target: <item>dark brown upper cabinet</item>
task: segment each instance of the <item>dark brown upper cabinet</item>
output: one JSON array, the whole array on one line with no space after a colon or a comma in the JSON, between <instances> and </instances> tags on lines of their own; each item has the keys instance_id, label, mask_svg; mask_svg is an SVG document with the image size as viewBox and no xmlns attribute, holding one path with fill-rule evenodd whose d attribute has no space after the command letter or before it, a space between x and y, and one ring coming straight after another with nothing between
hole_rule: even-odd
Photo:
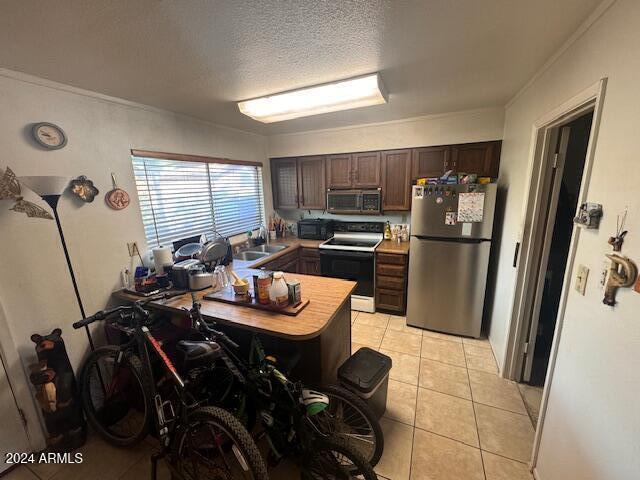
<instances>
[{"instance_id":1,"label":"dark brown upper cabinet","mask_svg":"<svg viewBox=\"0 0 640 480\"><path fill-rule=\"evenodd\" d=\"M354 188L378 188L381 183L381 152L368 152L366 153L358 153L352 154L352 184Z\"/></svg>"},{"instance_id":2,"label":"dark brown upper cabinet","mask_svg":"<svg viewBox=\"0 0 640 480\"><path fill-rule=\"evenodd\" d=\"M412 186L411 177L411 149L402 149L404 150L383 151L381 156L382 158L382 207L384 211L401 211L410 209L411 201L411 190Z\"/></svg>"},{"instance_id":3,"label":"dark brown upper cabinet","mask_svg":"<svg viewBox=\"0 0 640 480\"><path fill-rule=\"evenodd\" d=\"M352 188L352 154L343 154L341 155L327 155L326 161L327 188Z\"/></svg>"},{"instance_id":4,"label":"dark brown upper cabinet","mask_svg":"<svg viewBox=\"0 0 640 480\"><path fill-rule=\"evenodd\" d=\"M346 188L376 188L380 187L381 181L381 152L367 152L365 153L360 153L333 155L328 155L326 163L327 177L327 188L337 189Z\"/></svg>"},{"instance_id":5,"label":"dark brown upper cabinet","mask_svg":"<svg viewBox=\"0 0 640 480\"><path fill-rule=\"evenodd\" d=\"M482 176L497 178L498 176L501 145L501 141L493 141L491 142L486 142L467 144L455 145L451 147L451 169L457 172L472 173Z\"/></svg>"},{"instance_id":6,"label":"dark brown upper cabinet","mask_svg":"<svg viewBox=\"0 0 640 480\"><path fill-rule=\"evenodd\" d=\"M435 147L430 147L416 148L412 150L412 164L411 177L414 181L419 178L435 177L439 177L450 168L450 164L451 150L450 146L439 146Z\"/></svg>"},{"instance_id":7,"label":"dark brown upper cabinet","mask_svg":"<svg viewBox=\"0 0 640 480\"><path fill-rule=\"evenodd\" d=\"M298 198L298 170L296 158L280 158L278 159L271 159L271 172L274 208L283 209L297 209L299 205Z\"/></svg>"},{"instance_id":8,"label":"dark brown upper cabinet","mask_svg":"<svg viewBox=\"0 0 640 480\"><path fill-rule=\"evenodd\" d=\"M317 209L321 210L325 209L326 205L325 160L325 156L313 156L311 157L302 157L298 159L298 180L299 202L299 208L304 209Z\"/></svg>"}]
</instances>

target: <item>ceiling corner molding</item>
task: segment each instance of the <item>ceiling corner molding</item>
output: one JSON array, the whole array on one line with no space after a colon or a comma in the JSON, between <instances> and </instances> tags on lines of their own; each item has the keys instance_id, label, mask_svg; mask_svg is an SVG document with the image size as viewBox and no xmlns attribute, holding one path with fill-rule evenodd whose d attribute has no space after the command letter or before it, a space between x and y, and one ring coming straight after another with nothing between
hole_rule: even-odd
<instances>
[{"instance_id":1,"label":"ceiling corner molding","mask_svg":"<svg viewBox=\"0 0 640 480\"><path fill-rule=\"evenodd\" d=\"M384 121L378 122L364 123L319 129L314 129L292 132L278 133L267 135L267 139L279 137L302 136L313 133L326 133L351 130L404 123L415 123L427 120L477 114L498 110L504 111L505 107L501 105L473 109L424 115Z\"/></svg>"},{"instance_id":2,"label":"ceiling corner molding","mask_svg":"<svg viewBox=\"0 0 640 480\"><path fill-rule=\"evenodd\" d=\"M504 105L506 110L521 97L545 72L561 58L563 54L585 34L610 8L617 0L604 0L596 8L578 28L565 42L538 70L528 82L524 84L522 88Z\"/></svg>"},{"instance_id":3,"label":"ceiling corner molding","mask_svg":"<svg viewBox=\"0 0 640 480\"><path fill-rule=\"evenodd\" d=\"M220 124L174 111L164 109L145 104L107 95L97 92L50 80L21 72L0 67L0 77L4 77L13 80L70 94L89 98L111 104L137 109L154 113L168 114L199 123L221 129L259 137L266 138L264 134L244 130Z\"/></svg>"}]
</instances>

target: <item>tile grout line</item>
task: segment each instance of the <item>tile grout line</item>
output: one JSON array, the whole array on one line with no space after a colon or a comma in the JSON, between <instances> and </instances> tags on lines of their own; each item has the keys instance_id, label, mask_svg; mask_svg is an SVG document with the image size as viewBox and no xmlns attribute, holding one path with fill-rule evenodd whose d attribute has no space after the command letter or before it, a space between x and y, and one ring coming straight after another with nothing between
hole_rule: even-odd
<instances>
[{"instance_id":1,"label":"tile grout line","mask_svg":"<svg viewBox=\"0 0 640 480\"><path fill-rule=\"evenodd\" d=\"M412 437L411 448L411 452L409 462L409 480L411 479L412 475L413 457L413 453L415 445L416 422L417 418L417 409L419 392L419 388L421 369L421 361L422 343L425 335L421 332L420 353L420 360L418 364L418 376L417 380L418 384L416 387L416 399L414 407L414 415Z\"/></svg>"},{"instance_id":2,"label":"tile grout line","mask_svg":"<svg viewBox=\"0 0 640 480\"><path fill-rule=\"evenodd\" d=\"M465 347L463 341L463 352L465 360L465 365L468 365L466 370L467 374L467 379L469 387L471 398L472 409L474 414L474 420L476 428L476 432L480 454L482 469L483 476L485 480L486 480L486 472L484 463L484 459L482 453L482 445L480 437L476 410L475 403L473 399L473 392L470 380L468 364L467 363L467 356Z\"/></svg>"}]
</instances>

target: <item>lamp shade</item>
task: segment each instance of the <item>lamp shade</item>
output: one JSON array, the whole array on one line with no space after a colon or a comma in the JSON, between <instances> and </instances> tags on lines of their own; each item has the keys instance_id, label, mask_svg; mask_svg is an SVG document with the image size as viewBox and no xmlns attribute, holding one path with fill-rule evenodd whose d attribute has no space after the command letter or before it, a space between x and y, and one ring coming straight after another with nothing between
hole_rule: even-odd
<instances>
[{"instance_id":1,"label":"lamp shade","mask_svg":"<svg viewBox=\"0 0 640 480\"><path fill-rule=\"evenodd\" d=\"M68 177L54 176L24 176L18 177L18 181L37 194L42 197L49 195L61 195L67 187L70 180Z\"/></svg>"}]
</instances>

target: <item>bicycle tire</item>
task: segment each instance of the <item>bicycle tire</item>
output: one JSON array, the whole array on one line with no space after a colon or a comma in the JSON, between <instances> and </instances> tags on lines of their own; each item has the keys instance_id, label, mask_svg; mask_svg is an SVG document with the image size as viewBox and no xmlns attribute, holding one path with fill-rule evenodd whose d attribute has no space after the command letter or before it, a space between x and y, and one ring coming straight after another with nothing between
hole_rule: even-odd
<instances>
[{"instance_id":1,"label":"bicycle tire","mask_svg":"<svg viewBox=\"0 0 640 480\"><path fill-rule=\"evenodd\" d=\"M350 391L342 387L334 385L317 388L317 390L329 396L329 409L331 409L332 401L338 399L348 404L350 408L349 413L352 419L351 424L341 425L327 425L321 421L327 418L322 412L314 423L326 434L343 438L361 453L369 463L373 466L377 465L382 455L384 448L384 436L378 418L368 405L359 397ZM366 443L370 440L359 440L353 432L354 429L361 432L359 436L363 436L365 427L363 426L366 425L370 428L373 444L370 448Z\"/></svg>"},{"instance_id":2,"label":"bicycle tire","mask_svg":"<svg viewBox=\"0 0 640 480\"><path fill-rule=\"evenodd\" d=\"M304 457L301 472L301 480L332 479L341 480L354 479L377 480L377 476L372 466L360 452L356 450L343 439L339 437L316 438L313 444L313 451ZM333 468L333 472L328 471Z\"/></svg>"},{"instance_id":3,"label":"bicycle tire","mask_svg":"<svg viewBox=\"0 0 640 480\"><path fill-rule=\"evenodd\" d=\"M141 394L142 398L138 403L143 409L143 417L139 423L140 427L129 435L119 435L112 431L105 420L111 414L105 414L96 410L92 397L92 380L90 376L94 367L99 366L99 362L107 357L115 357L121 353L120 348L113 346L106 346L97 349L90 354L83 365L80 378L81 403L89 423L101 437L114 446L125 447L136 445L144 439L149 432L151 421L151 405L149 395L151 387L143 369L142 363L136 355L129 353L124 353L124 359L127 375L130 375L129 379L139 387L140 392L130 391L133 396ZM126 400L122 399L114 410L126 408ZM104 379L101 371L99 379L102 384ZM118 416L117 412L110 416Z\"/></svg>"},{"instance_id":4,"label":"bicycle tire","mask_svg":"<svg viewBox=\"0 0 640 480\"><path fill-rule=\"evenodd\" d=\"M250 434L238 419L227 411L217 407L201 407L189 414L188 419L189 424L186 428L182 428L174 442L173 449L173 457L176 469L182 474L185 479L189 478L184 473L182 454L184 442L189 432L203 422L211 422L217 425L230 439L239 451L232 451L236 457L240 454L251 473L252 480L268 480L267 468L258 448ZM215 439L219 441L217 434Z\"/></svg>"}]
</instances>

